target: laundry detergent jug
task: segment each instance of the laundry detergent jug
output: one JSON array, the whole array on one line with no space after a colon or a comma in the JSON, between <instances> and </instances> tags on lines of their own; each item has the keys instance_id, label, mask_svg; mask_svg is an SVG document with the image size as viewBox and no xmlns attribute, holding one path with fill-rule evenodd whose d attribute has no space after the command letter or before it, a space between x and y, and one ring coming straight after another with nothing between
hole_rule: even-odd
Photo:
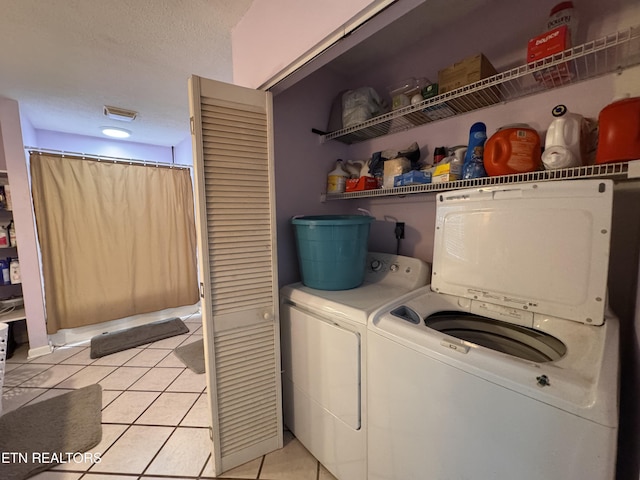
<instances>
[{"instance_id":1,"label":"laundry detergent jug","mask_svg":"<svg viewBox=\"0 0 640 480\"><path fill-rule=\"evenodd\" d=\"M581 166L584 162L584 130L583 126L584 118L579 114L568 112L566 106L562 105L558 105L553 109L552 114L555 118L551 123L547 131L545 142L545 149L542 155L542 161L546 169L555 169Z\"/></svg>"},{"instance_id":2,"label":"laundry detergent jug","mask_svg":"<svg viewBox=\"0 0 640 480\"><path fill-rule=\"evenodd\" d=\"M484 167L489 176L496 176L530 172L540 170L542 165L541 160L541 142L537 131L525 124L514 124L501 127L487 140L484 152Z\"/></svg>"},{"instance_id":3,"label":"laundry detergent jug","mask_svg":"<svg viewBox=\"0 0 640 480\"><path fill-rule=\"evenodd\" d=\"M596 156L596 164L635 160L640 158L640 97L633 97L616 101L603 108L599 115L599 122L598 145Z\"/></svg>"}]
</instances>

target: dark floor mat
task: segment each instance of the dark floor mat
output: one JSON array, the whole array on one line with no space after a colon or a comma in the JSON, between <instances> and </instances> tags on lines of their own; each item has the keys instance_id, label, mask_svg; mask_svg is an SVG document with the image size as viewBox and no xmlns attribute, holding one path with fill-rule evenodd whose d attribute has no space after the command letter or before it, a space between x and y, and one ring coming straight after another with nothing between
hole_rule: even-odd
<instances>
[{"instance_id":1,"label":"dark floor mat","mask_svg":"<svg viewBox=\"0 0 640 480\"><path fill-rule=\"evenodd\" d=\"M198 340L194 342L174 349L174 354L192 371L197 374L201 374L205 373L204 346L203 340Z\"/></svg>"},{"instance_id":2,"label":"dark floor mat","mask_svg":"<svg viewBox=\"0 0 640 480\"><path fill-rule=\"evenodd\" d=\"M96 336L91 339L91 345L90 358L95 359L114 353L174 336L189 332L189 330L182 320L176 317L115 332Z\"/></svg>"},{"instance_id":3,"label":"dark floor mat","mask_svg":"<svg viewBox=\"0 0 640 480\"><path fill-rule=\"evenodd\" d=\"M0 450L9 461L0 463L0 477L4 480L23 480L61 463L73 463L69 458L77 458L74 453L85 452L99 444L102 436L101 414L102 402L102 390L101 385L95 384L13 410L0 417Z\"/></svg>"}]
</instances>

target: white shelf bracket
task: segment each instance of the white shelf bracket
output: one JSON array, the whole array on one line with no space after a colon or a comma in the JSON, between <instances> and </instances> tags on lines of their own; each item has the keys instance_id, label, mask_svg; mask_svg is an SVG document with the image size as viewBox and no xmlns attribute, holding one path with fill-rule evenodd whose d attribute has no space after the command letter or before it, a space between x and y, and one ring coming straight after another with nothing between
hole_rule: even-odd
<instances>
[{"instance_id":1,"label":"white shelf bracket","mask_svg":"<svg viewBox=\"0 0 640 480\"><path fill-rule=\"evenodd\" d=\"M640 178L640 160L634 160L628 162L628 166L627 177L629 179L636 178Z\"/></svg>"}]
</instances>

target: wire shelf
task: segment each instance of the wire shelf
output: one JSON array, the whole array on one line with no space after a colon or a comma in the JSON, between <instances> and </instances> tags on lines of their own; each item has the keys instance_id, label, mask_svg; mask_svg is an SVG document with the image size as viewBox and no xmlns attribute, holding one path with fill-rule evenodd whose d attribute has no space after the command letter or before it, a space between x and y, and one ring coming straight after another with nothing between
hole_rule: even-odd
<instances>
[{"instance_id":1,"label":"wire shelf","mask_svg":"<svg viewBox=\"0 0 640 480\"><path fill-rule=\"evenodd\" d=\"M636 177L636 173L640 174L640 160L634 160L630 162L625 162L540 171L518 174L436 183L370 190L357 191L338 194L326 194L326 200L334 200L369 197L396 196L403 196L409 194L425 193L446 191L464 188L470 188L501 185L517 183L524 183L591 178L606 178L624 180Z\"/></svg>"},{"instance_id":2,"label":"wire shelf","mask_svg":"<svg viewBox=\"0 0 640 480\"><path fill-rule=\"evenodd\" d=\"M354 126L322 135L321 141L336 140L348 144L356 143L385 135L404 131L421 125L488 107L499 103L512 101L519 98L590 79L618 71L640 64L640 26L635 26L584 44L534 62L507 71L407 107L390 112Z\"/></svg>"}]
</instances>

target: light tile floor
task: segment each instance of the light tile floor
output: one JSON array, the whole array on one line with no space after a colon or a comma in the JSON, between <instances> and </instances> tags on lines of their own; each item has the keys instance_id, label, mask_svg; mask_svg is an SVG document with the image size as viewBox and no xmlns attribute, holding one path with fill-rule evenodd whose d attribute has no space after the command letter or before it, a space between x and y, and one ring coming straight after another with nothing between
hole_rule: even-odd
<instances>
[{"instance_id":1,"label":"light tile floor","mask_svg":"<svg viewBox=\"0 0 640 480\"><path fill-rule=\"evenodd\" d=\"M201 339L201 317L196 314L184 319L190 329L189 333L96 359L89 358L89 342L78 346L57 348L52 354L27 360L27 345L20 346L6 364L3 394L3 412L8 411L98 382L103 387L102 440L92 451L101 453L101 463L62 464L31 478L35 480L108 480L209 479L336 480L289 432L285 430L285 447L214 478L211 462L205 375L193 374L172 352L175 347Z\"/></svg>"}]
</instances>

